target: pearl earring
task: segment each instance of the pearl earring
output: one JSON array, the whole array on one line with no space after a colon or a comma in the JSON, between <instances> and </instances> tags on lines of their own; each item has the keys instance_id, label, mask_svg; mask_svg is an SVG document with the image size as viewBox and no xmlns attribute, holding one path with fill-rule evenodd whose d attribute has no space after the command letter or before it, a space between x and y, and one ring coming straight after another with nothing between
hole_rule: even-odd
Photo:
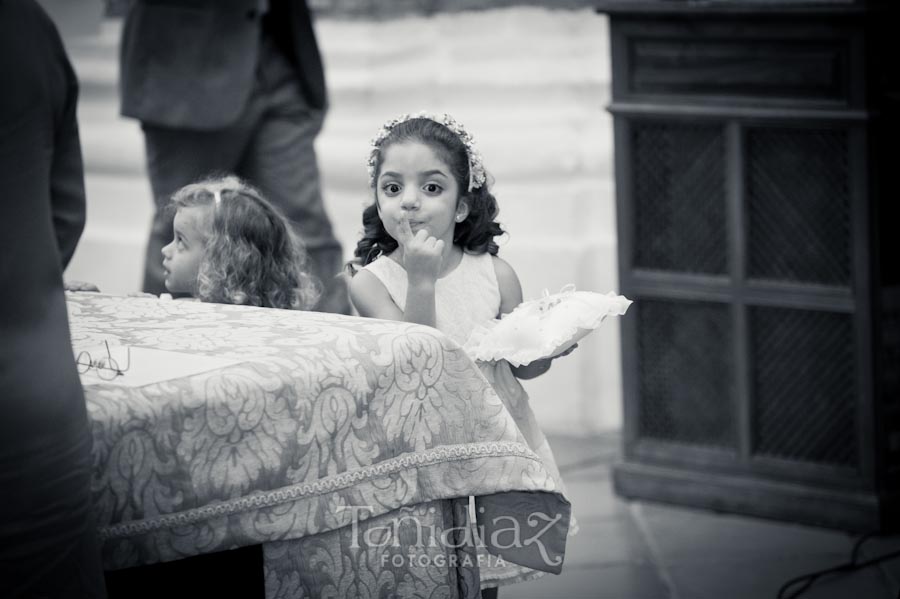
<instances>
[{"instance_id":1,"label":"pearl earring","mask_svg":"<svg viewBox=\"0 0 900 599\"><path fill-rule=\"evenodd\" d=\"M461 222L464 220L465 216L461 214L457 214L455 218L456 222Z\"/></svg>"}]
</instances>

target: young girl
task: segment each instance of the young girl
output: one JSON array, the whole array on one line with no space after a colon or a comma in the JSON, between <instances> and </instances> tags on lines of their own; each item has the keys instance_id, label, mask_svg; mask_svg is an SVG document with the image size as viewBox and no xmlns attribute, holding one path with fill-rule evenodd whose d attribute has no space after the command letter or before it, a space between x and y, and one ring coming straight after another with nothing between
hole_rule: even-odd
<instances>
[{"instance_id":1,"label":"young girl","mask_svg":"<svg viewBox=\"0 0 900 599\"><path fill-rule=\"evenodd\" d=\"M286 220L256 189L234 176L203 180L183 187L172 196L171 205L175 210L173 240L162 249L166 288L173 293L185 293L205 302L249 305L289 309L306 309L312 306L318 296L318 285L304 268L306 257L303 249L291 232Z\"/></svg>"},{"instance_id":2,"label":"young girl","mask_svg":"<svg viewBox=\"0 0 900 599\"><path fill-rule=\"evenodd\" d=\"M470 134L450 116L402 116L387 123L374 140L369 162L370 184L374 189L376 201L363 212L364 235L354 253L365 268L356 272L350 284L351 299L361 316L418 323L436 327L462 345L475 326L512 311L522 300L521 285L512 267L498 256L498 247L493 238L505 233L495 219L498 213L497 201L488 190L485 171ZM549 370L551 358L512 369L518 379L530 379Z\"/></svg>"},{"instance_id":3,"label":"young girl","mask_svg":"<svg viewBox=\"0 0 900 599\"><path fill-rule=\"evenodd\" d=\"M356 270L349 287L353 304L361 316L414 322L435 327L463 345L474 327L512 311L522 300L522 288L512 267L497 256L498 247L493 238L504 233L496 220L498 204L489 190L481 157L465 129L448 115L437 117L422 114L411 117L405 115L388 122L374 139L369 160L370 184L374 191L374 203L363 210L364 233L354 252L363 268ZM529 407L526 393L516 378L529 379L548 371L552 359L543 359L515 368L505 361L478 364L512 414L533 450L541 456L549 469L559 479L553 457Z\"/></svg>"}]
</instances>

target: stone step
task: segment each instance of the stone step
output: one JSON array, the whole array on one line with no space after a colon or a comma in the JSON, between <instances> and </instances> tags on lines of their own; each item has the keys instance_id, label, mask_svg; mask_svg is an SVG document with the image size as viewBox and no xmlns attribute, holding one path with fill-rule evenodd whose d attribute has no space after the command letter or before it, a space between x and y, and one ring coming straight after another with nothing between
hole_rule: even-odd
<instances>
[{"instance_id":1,"label":"stone step","mask_svg":"<svg viewBox=\"0 0 900 599\"><path fill-rule=\"evenodd\" d=\"M581 90L590 98L607 97L609 79L605 19L587 11L556 12L549 24L544 10L520 9L444 15L439 18L416 17L377 22L358 22L321 18L317 24L330 94L334 103L409 105L403 98L412 90L419 90L428 106L437 103L447 96L480 98L483 90L497 89L520 90L525 94L534 94L535 90L570 89ZM122 20L109 19L102 22L98 36L72 39L68 45L82 85L82 97L87 98L116 96L118 76L118 46ZM465 36L453 33L465 30Z\"/></svg>"},{"instance_id":2,"label":"stone step","mask_svg":"<svg viewBox=\"0 0 900 599\"><path fill-rule=\"evenodd\" d=\"M547 0L393 0L389 2L374 2L370 0L308 0L308 4L313 14L323 17L346 19L380 21L414 16L450 14L468 12L487 12L491 10L529 7L546 9L548 4ZM554 0L552 4L554 10L579 10L583 9L596 10L595 0ZM117 5L128 0L113 0Z\"/></svg>"},{"instance_id":3,"label":"stone step","mask_svg":"<svg viewBox=\"0 0 900 599\"><path fill-rule=\"evenodd\" d=\"M79 130L86 172L109 175L128 175L135 176L144 175L146 171L143 137L138 122L113 116L112 119L94 121L79 118ZM79 108L79 116L83 113Z\"/></svg>"},{"instance_id":4,"label":"stone step","mask_svg":"<svg viewBox=\"0 0 900 599\"><path fill-rule=\"evenodd\" d=\"M490 115L481 114L481 118L469 119L468 129L474 132L487 169L499 184L511 180L529 182L535 182L547 179L559 180L571 177L593 177L612 179L612 134L609 123L604 119L582 123L580 128L562 123L533 124L524 129L518 123L490 122ZM369 184L364 166L369 150L368 139L359 131L355 137L334 135L327 128L320 137L317 144L320 165L324 179L339 188L363 189Z\"/></svg>"},{"instance_id":5,"label":"stone step","mask_svg":"<svg viewBox=\"0 0 900 599\"><path fill-rule=\"evenodd\" d=\"M360 21L326 18L316 21L317 35L331 88L370 86L377 81L381 87L411 83L417 85L447 82L455 84L522 86L571 82L603 84L610 81L606 19L589 10L571 11L554 11L549 19L546 9L518 8L441 15L437 17L410 17L381 21ZM116 86L118 50L122 19L104 19L94 34L67 40L67 48L82 81ZM379 79L386 72L391 74L390 82Z\"/></svg>"},{"instance_id":6,"label":"stone step","mask_svg":"<svg viewBox=\"0 0 900 599\"><path fill-rule=\"evenodd\" d=\"M615 253L615 238L604 230L604 223L609 221L613 208L612 190L581 196L577 190L508 186L497 194L501 210L499 220L509 234L498 239L502 256L522 270L521 276L532 297L545 288L554 290L584 277L575 273L596 270L598 250L603 254ZM67 276L81 279L85 273L98 271L106 287L113 286L116 292L133 291L143 262L143 250L152 214L152 200L148 184L142 178L89 174L86 178L88 209L86 229ZM349 260L360 236L362 208L371 200L363 196L331 192L326 195L327 209L335 227L336 235L344 247L345 258ZM613 281L607 275L615 270L611 261L588 279L604 279L603 288L612 288ZM102 259L96 254L105 242L118 248ZM581 186L586 194L589 187L588 181L570 187ZM584 256L594 256L586 270Z\"/></svg>"},{"instance_id":7,"label":"stone step","mask_svg":"<svg viewBox=\"0 0 900 599\"><path fill-rule=\"evenodd\" d=\"M524 8L444 15L440 17L408 17L379 22L320 19L317 23L331 91L331 110L317 147L326 184L351 190L366 184L363 162L369 140L381 122L401 112L423 110L452 112L475 134L489 169L498 179L564 177L585 171L610 172L611 119L602 111L610 96L605 56L605 20L587 11L555 12L549 23L545 10ZM105 20L97 35L68 42L83 87L79 111L87 169L103 173L144 174L143 142L136 122L117 117L118 44L121 20Z\"/></svg>"},{"instance_id":8,"label":"stone step","mask_svg":"<svg viewBox=\"0 0 900 599\"><path fill-rule=\"evenodd\" d=\"M498 220L508 234L499 240L504 246L515 247L526 246L538 238L565 245L573 239L589 239L602 243L612 243L614 239L607 227L615 216L614 191L611 185L590 180L581 180L561 187L554 184L534 185L509 185L495 189L500 211ZM122 238L142 239L148 230L153 205L149 186L145 178L89 174L86 178L88 204L87 233ZM363 208L373 200L365 193L347 193L325 187L326 206L337 236L345 247L345 253L350 256L361 234L361 217Z\"/></svg>"},{"instance_id":9,"label":"stone step","mask_svg":"<svg viewBox=\"0 0 900 599\"><path fill-rule=\"evenodd\" d=\"M139 290L143 270L144 250L152 216L152 197L146 177L100 174L87 170L85 178L87 205L87 220L85 229L72 260L65 273L67 279L85 280L97 284L101 290L112 293L127 293Z\"/></svg>"},{"instance_id":10,"label":"stone step","mask_svg":"<svg viewBox=\"0 0 900 599\"><path fill-rule=\"evenodd\" d=\"M613 221L615 216L614 186L612 180L593 177L575 177L562 182L552 181L540 181L532 182L513 180L495 186L492 190L500 208L499 220L515 239L517 232L538 232L545 237L559 237L560 241L573 236L588 235L597 238L609 235L608 223ZM150 186L145 176L88 172L85 180L88 199L88 225L117 229L145 228L149 222L152 204ZM365 187L358 190L347 190L326 185L324 191L329 214L340 230L343 225L346 239L355 243L364 207L373 201L371 191ZM552 228L548 228L547 222L553 222Z\"/></svg>"},{"instance_id":11,"label":"stone step","mask_svg":"<svg viewBox=\"0 0 900 599\"><path fill-rule=\"evenodd\" d=\"M377 113L382 105L391 115L402 110L413 111L435 105L434 110L449 102L466 106L500 106L510 110L525 110L531 106L533 119L559 117L559 106L563 106L578 113L604 109L610 98L609 79L595 80L582 76L561 80L544 77L533 79L515 71L515 59L505 56L494 70L509 80L494 77L489 81L473 81L460 72L457 78L446 76L444 81L409 79L405 72L415 70L400 63L384 69L384 83L373 81L371 76L362 69L328 69L327 76L331 104ZM81 102L105 109L108 104L115 108L113 115L118 113L118 65L115 58L72 57L81 85ZM434 64L449 66L454 62L436 60ZM547 107L539 114L532 109L535 105Z\"/></svg>"},{"instance_id":12,"label":"stone step","mask_svg":"<svg viewBox=\"0 0 900 599\"><path fill-rule=\"evenodd\" d=\"M560 115L552 120L544 116L530 120L523 116L527 111L514 110L507 112L500 107L493 108L469 106L467 110L452 111L473 132L488 169L497 180L512 179L531 180L549 178L560 178L592 173L608 179L612 173L612 120L605 113ZM368 182L364 163L369 150L369 140L389 112L385 110L375 117L335 105L316 144L322 176L330 185L347 189L365 189ZM95 172L114 174L118 173L143 174L145 170L143 139L138 123L132 119L104 116L97 105L84 105L79 109L81 138L87 170ZM106 103L105 109L114 109L112 103Z\"/></svg>"}]
</instances>

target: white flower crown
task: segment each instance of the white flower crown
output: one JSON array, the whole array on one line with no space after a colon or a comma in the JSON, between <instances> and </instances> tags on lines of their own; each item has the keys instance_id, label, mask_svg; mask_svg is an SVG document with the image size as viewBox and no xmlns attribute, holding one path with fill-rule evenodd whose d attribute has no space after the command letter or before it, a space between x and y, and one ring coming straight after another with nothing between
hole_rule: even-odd
<instances>
[{"instance_id":1,"label":"white flower crown","mask_svg":"<svg viewBox=\"0 0 900 599\"><path fill-rule=\"evenodd\" d=\"M434 115L423 111L415 114L403 114L386 122L371 141L367 165L369 176L370 186L375 188L376 166L376 159L382 143L388 136L394 127L409 120L420 118L428 119L441 124L458 136L466 148L468 160L469 174L468 191L482 187L486 180L482 157L475 147L473 138L458 121L448 114Z\"/></svg>"}]
</instances>

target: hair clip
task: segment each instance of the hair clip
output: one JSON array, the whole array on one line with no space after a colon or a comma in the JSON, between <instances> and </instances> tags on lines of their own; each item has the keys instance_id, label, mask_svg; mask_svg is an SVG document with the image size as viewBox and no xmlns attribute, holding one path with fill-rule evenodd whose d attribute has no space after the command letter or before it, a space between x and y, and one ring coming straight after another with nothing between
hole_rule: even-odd
<instances>
[{"instance_id":1,"label":"hair clip","mask_svg":"<svg viewBox=\"0 0 900 599\"><path fill-rule=\"evenodd\" d=\"M403 114L386 122L371 141L367 165L371 187L375 187L375 176L377 155L383 142L390 134L394 127L409 120L420 118L429 119L442 125L457 135L466 148L469 170L468 192L482 187L486 180L486 176L482 156L476 149L473 138L458 121L448 114L433 115L423 111L416 114Z\"/></svg>"},{"instance_id":2,"label":"hair clip","mask_svg":"<svg viewBox=\"0 0 900 599\"><path fill-rule=\"evenodd\" d=\"M221 197L221 190L217 190L213 192L215 206L218 207L221 203L222 198Z\"/></svg>"}]
</instances>

